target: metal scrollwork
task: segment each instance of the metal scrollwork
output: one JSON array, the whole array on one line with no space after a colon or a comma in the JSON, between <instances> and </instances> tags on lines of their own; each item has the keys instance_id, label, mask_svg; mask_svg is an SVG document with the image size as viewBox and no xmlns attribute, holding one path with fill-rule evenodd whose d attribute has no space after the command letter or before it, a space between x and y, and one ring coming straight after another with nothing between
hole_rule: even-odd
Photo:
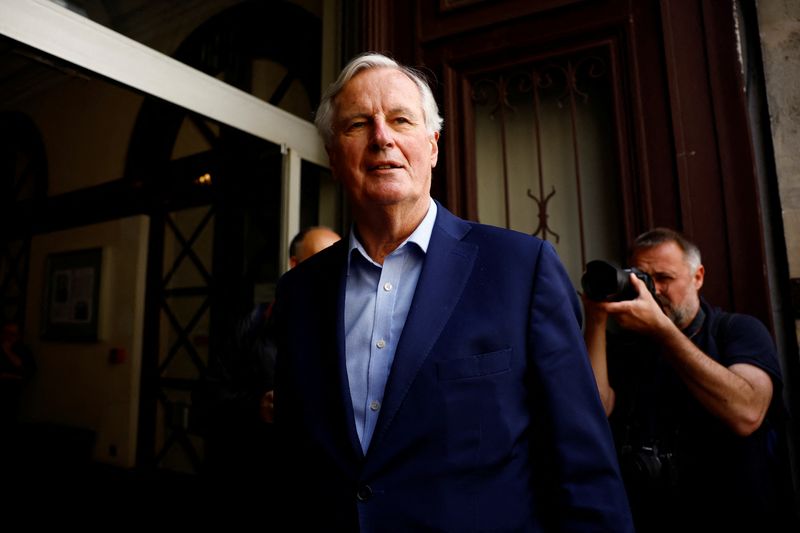
<instances>
[{"instance_id":1,"label":"metal scrollwork","mask_svg":"<svg viewBox=\"0 0 800 533\"><path fill-rule=\"evenodd\" d=\"M506 113L515 113L514 96L529 94L533 105L532 123L534 148L537 156L538 195L531 189L527 189L527 196L536 203L538 228L532 233L546 240L552 235L558 244L561 236L549 226L548 204L556 194L556 189L552 184L550 193L545 195L545 179L542 160L541 131L541 92L546 91L552 94L558 107L569 109L577 201L577 211L579 220L581 257L585 256L583 213L581 194L581 173L578 141L577 104L589 102L591 91L589 80L601 78L607 73L606 61L597 56L589 55L577 59L568 58L559 63L555 62L533 65L526 71L517 71L510 73L501 73L491 78L482 78L474 83L472 97L474 104L490 108L489 118L498 121L502 154L502 180L505 194L506 226L510 228L510 192L509 188Z\"/></svg>"}]
</instances>

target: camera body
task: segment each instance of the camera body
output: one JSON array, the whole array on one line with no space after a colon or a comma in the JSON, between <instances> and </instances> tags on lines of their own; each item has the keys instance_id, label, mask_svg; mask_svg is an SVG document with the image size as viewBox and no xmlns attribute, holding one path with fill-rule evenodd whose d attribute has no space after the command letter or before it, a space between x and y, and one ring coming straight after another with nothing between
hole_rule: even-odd
<instances>
[{"instance_id":1,"label":"camera body","mask_svg":"<svg viewBox=\"0 0 800 533\"><path fill-rule=\"evenodd\" d=\"M620 460L620 467L624 478L635 487L644 488L661 488L665 489L676 485L678 480L678 469L675 454L660 450L656 443L648 445L632 446L624 446L621 451Z\"/></svg>"},{"instance_id":2,"label":"camera body","mask_svg":"<svg viewBox=\"0 0 800 533\"><path fill-rule=\"evenodd\" d=\"M594 301L622 301L635 299L638 295L635 285L630 280L631 273L644 282L650 293L655 297L655 286L651 276L635 268L621 269L608 262L600 260L594 260L587 263L585 271L581 279L582 288L587 297Z\"/></svg>"}]
</instances>

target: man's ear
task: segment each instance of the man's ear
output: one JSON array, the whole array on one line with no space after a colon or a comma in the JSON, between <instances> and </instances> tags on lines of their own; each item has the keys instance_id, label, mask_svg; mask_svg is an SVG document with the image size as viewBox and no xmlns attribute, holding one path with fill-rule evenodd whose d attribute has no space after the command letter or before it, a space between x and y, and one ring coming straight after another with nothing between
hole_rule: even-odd
<instances>
[{"instance_id":1,"label":"man's ear","mask_svg":"<svg viewBox=\"0 0 800 533\"><path fill-rule=\"evenodd\" d=\"M697 267L693 280L695 285L696 290L699 290L703 286L704 278L704 267L702 264Z\"/></svg>"},{"instance_id":2,"label":"man's ear","mask_svg":"<svg viewBox=\"0 0 800 533\"><path fill-rule=\"evenodd\" d=\"M438 151L439 153L438 144L438 140L440 135L439 132L434 132L430 139L431 145L431 168L435 167L438 161Z\"/></svg>"}]
</instances>

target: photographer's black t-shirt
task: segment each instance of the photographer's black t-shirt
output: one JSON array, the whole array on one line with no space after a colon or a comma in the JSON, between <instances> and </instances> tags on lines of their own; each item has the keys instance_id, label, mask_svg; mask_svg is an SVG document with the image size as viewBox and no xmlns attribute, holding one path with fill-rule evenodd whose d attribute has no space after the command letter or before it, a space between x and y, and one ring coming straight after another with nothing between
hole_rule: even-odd
<instances>
[{"instance_id":1,"label":"photographer's black t-shirt","mask_svg":"<svg viewBox=\"0 0 800 533\"><path fill-rule=\"evenodd\" d=\"M620 457L620 463L639 532L687 530L752 531L782 531L791 508L785 488L788 478L783 428L782 380L772 338L761 322L747 315L723 313L702 301L700 313L684 332L702 351L726 367L739 363L753 364L767 372L773 380L773 400L762 427L747 438L738 436L697 402L651 340L621 332L609 335L609 376L616 393L616 404L610 419Z\"/></svg>"}]
</instances>

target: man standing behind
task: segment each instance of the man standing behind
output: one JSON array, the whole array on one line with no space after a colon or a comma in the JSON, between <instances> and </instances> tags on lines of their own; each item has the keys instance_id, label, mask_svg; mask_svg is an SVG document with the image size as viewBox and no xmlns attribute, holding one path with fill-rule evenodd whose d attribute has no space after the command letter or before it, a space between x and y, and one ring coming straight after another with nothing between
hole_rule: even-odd
<instances>
[{"instance_id":1,"label":"man standing behind","mask_svg":"<svg viewBox=\"0 0 800 533\"><path fill-rule=\"evenodd\" d=\"M290 268L293 268L306 259L342 239L335 231L323 226L312 226L304 229L297 233L290 243L289 251L290 257Z\"/></svg>"},{"instance_id":2,"label":"man standing behind","mask_svg":"<svg viewBox=\"0 0 800 533\"><path fill-rule=\"evenodd\" d=\"M324 226L312 226L299 231L292 240L289 248L290 260L290 268L294 268L300 263L341 239L338 233ZM259 414L262 421L272 424L274 417L274 389L265 391L259 402ZM266 308L263 312L267 314L271 313L271 308ZM268 320L269 316L265 316L263 320Z\"/></svg>"},{"instance_id":3,"label":"man standing behind","mask_svg":"<svg viewBox=\"0 0 800 533\"><path fill-rule=\"evenodd\" d=\"M231 491L230 482L259 483L275 470L273 421L275 349L271 319L271 304L260 302L247 314L236 320L223 350L209 366L204 387L194 390L193 404L205 413L206 433L206 471L216 483ZM291 268L340 239L339 235L327 227L315 226L305 228L298 232L292 240L289 249ZM268 490L275 487L259 485ZM261 498L262 492L256 492Z\"/></svg>"},{"instance_id":4,"label":"man standing behind","mask_svg":"<svg viewBox=\"0 0 800 533\"><path fill-rule=\"evenodd\" d=\"M781 378L774 345L766 328L755 317L723 313L698 297L705 273L698 248L677 232L659 227L638 237L632 246L631 264L654 280L655 299L635 275L630 276L638 289L638 297L630 301L597 303L586 300L586 341L603 404L610 415L638 533L685 531L769 532L788 531L791 507L780 479L788 480L788 464L782 462ZM606 339L607 316L612 316L624 331Z\"/></svg>"},{"instance_id":5,"label":"man standing behind","mask_svg":"<svg viewBox=\"0 0 800 533\"><path fill-rule=\"evenodd\" d=\"M278 352L274 417L283 447L278 460L286 473L279 486L286 500L280 507L297 531L631 531L630 517L610 435L581 336L577 297L551 245L533 237L460 220L430 198L431 172L437 161L441 119L429 86L418 74L379 54L368 54L351 61L323 97L315 120L328 150L333 175L347 192L355 221L350 236L290 270L279 283L275 311Z\"/></svg>"}]
</instances>

